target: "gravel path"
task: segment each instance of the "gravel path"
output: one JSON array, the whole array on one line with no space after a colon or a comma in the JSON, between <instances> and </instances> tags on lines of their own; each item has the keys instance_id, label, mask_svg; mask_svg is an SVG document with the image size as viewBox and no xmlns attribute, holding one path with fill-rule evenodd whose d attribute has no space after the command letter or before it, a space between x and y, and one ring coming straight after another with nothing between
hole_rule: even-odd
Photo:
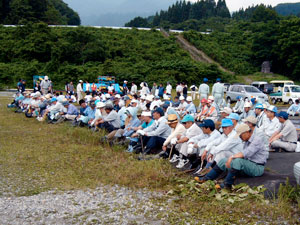
<instances>
[{"instance_id":1,"label":"gravel path","mask_svg":"<svg viewBox=\"0 0 300 225\"><path fill-rule=\"evenodd\" d=\"M168 205L173 200L165 201L161 201L157 200L163 195L156 193L150 192L146 190L130 190L132 189L116 186L103 186L94 190L58 192L54 191L47 192L32 196L14 197L0 197L0 224L168 224L167 219Z\"/></svg>"}]
</instances>

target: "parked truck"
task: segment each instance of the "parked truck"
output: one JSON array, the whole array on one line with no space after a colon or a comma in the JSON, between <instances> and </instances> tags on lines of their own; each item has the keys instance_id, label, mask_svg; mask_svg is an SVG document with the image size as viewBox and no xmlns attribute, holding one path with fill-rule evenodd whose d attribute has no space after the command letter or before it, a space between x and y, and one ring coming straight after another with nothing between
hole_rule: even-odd
<instances>
[{"instance_id":1,"label":"parked truck","mask_svg":"<svg viewBox=\"0 0 300 225\"><path fill-rule=\"evenodd\" d=\"M270 94L270 98L273 104L275 104L278 102L282 102L290 104L290 105L294 103L296 99L299 99L300 97L300 86L296 85L286 85L280 89L282 89L283 90L276 92Z\"/></svg>"}]
</instances>

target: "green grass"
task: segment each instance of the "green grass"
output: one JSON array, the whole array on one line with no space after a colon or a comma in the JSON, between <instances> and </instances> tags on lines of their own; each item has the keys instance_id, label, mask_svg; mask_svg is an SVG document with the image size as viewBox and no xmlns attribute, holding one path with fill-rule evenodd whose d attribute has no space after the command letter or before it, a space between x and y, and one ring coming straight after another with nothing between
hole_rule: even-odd
<instances>
[{"instance_id":1,"label":"green grass","mask_svg":"<svg viewBox=\"0 0 300 225\"><path fill-rule=\"evenodd\" d=\"M18 196L24 196L34 195L47 190L68 190L94 188L101 184L118 185L134 188L145 188L155 191L160 191L165 193L170 190L177 190L173 196L166 195L161 199L155 199L158 203L173 198L178 199L170 203L170 209L168 221L172 224L183 224L189 221L193 224L197 221L202 223L213 224L217 223L226 224L253 224L259 221L274 223L281 223L285 221L291 224L299 223L299 208L286 197L278 200L272 200L268 203L257 198L250 197L245 200L232 203L225 201L218 201L215 196L209 194L211 190L204 189L201 193L195 192L194 186L189 183L192 178L179 172L171 166L167 160L138 161L135 155L125 153L123 147L117 146L111 147L99 144L99 139L102 133L93 133L85 128L72 128L67 123L56 125L41 123L33 119L28 119L22 114L15 114L13 110L7 109L6 104L10 101L6 98L0 98L0 191L3 196L8 192Z\"/></svg>"}]
</instances>

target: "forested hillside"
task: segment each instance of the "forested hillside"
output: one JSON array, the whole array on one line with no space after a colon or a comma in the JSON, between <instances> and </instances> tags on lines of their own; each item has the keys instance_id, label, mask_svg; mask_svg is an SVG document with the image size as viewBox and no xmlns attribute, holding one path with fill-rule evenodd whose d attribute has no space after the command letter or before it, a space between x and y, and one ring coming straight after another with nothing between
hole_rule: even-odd
<instances>
[{"instance_id":1,"label":"forested hillside","mask_svg":"<svg viewBox=\"0 0 300 225\"><path fill-rule=\"evenodd\" d=\"M288 3L278 4L275 8L275 9L278 14L286 16L291 15L295 15L299 17L300 17L300 2L296 3Z\"/></svg>"},{"instance_id":2,"label":"forested hillside","mask_svg":"<svg viewBox=\"0 0 300 225\"><path fill-rule=\"evenodd\" d=\"M38 22L42 21L48 24L59 25L80 25L80 19L77 13L70 8L61 0L0 0L0 24L23 24L27 22Z\"/></svg>"},{"instance_id":3,"label":"forested hillside","mask_svg":"<svg viewBox=\"0 0 300 225\"><path fill-rule=\"evenodd\" d=\"M197 32L191 31L184 33L184 37L197 47L205 52L223 66L239 74L249 74L260 71L260 66L266 59L272 63L272 72L283 74L299 81L300 69L300 18L296 17L284 18L279 17L274 10L260 6L256 9L248 20L234 21L224 26L224 32L217 31L213 32L209 35L203 35Z\"/></svg>"},{"instance_id":4,"label":"forested hillside","mask_svg":"<svg viewBox=\"0 0 300 225\"><path fill-rule=\"evenodd\" d=\"M160 32L155 30L149 31L101 29L80 27L76 28L49 28L45 23L38 23L15 28L11 27L0 27L0 80L2 85L14 85L17 80L21 78L27 79L30 83L34 74L47 74L53 80L55 84L63 87L64 82L71 81L78 82L79 79L94 81L100 75L112 75L116 76L118 81L125 79L138 82L144 81L153 82L165 82L169 81L173 83L180 81L185 81L190 84L194 82L198 84L204 77L208 77L212 80L217 77L221 77L225 80L230 79L230 75L224 73L218 70L217 66L213 65L198 63L191 59L188 53L179 48L173 36L168 39L164 38Z\"/></svg>"},{"instance_id":5,"label":"forested hillside","mask_svg":"<svg viewBox=\"0 0 300 225\"><path fill-rule=\"evenodd\" d=\"M125 24L125 26L130 27L142 27L140 26L149 27L163 27L168 28L176 26L176 25L184 22L187 23L199 20L207 19L213 17L230 18L230 13L226 5L225 0L218 0L216 3L215 0L204 0L193 3L183 0L185 1L179 1L171 6L165 11L161 10L160 13L156 13L156 15L148 18L144 18L138 17Z\"/></svg>"}]
</instances>

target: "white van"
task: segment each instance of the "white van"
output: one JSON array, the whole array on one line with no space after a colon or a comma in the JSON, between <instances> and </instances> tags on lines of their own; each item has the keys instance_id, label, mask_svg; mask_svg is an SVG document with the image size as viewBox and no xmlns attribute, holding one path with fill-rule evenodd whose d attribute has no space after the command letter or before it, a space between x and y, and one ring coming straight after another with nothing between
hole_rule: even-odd
<instances>
[{"instance_id":1,"label":"white van","mask_svg":"<svg viewBox=\"0 0 300 225\"><path fill-rule=\"evenodd\" d=\"M284 86L290 85L294 85L294 82L290 80L274 80L269 83L273 84L274 88L273 87L273 92L284 91L282 90Z\"/></svg>"}]
</instances>

